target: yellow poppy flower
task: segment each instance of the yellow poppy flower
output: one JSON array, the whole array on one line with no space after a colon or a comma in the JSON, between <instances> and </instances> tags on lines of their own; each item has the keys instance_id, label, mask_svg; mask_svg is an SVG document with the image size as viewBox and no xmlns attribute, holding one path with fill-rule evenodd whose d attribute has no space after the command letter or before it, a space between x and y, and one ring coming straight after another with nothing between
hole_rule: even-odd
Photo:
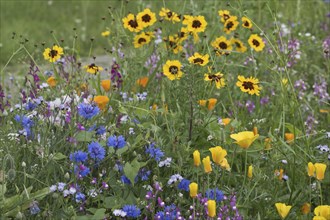
<instances>
[{"instance_id":1,"label":"yellow poppy flower","mask_svg":"<svg viewBox=\"0 0 330 220\"><path fill-rule=\"evenodd\" d=\"M226 39L224 36L223 36L216 38L211 44L211 46L215 49L216 53L216 55L224 55L224 54L228 55L232 50L232 48L231 41Z\"/></svg>"},{"instance_id":2,"label":"yellow poppy flower","mask_svg":"<svg viewBox=\"0 0 330 220\"><path fill-rule=\"evenodd\" d=\"M216 216L216 201L214 200L208 200L207 203L208 212L208 216L212 218Z\"/></svg>"},{"instance_id":3,"label":"yellow poppy flower","mask_svg":"<svg viewBox=\"0 0 330 220\"><path fill-rule=\"evenodd\" d=\"M111 80L102 80L101 83L102 88L106 91L108 92L110 90L111 84Z\"/></svg>"},{"instance_id":4,"label":"yellow poppy flower","mask_svg":"<svg viewBox=\"0 0 330 220\"><path fill-rule=\"evenodd\" d=\"M208 100L199 100L198 103L200 106L204 106L205 108L207 101Z\"/></svg>"},{"instance_id":5,"label":"yellow poppy flower","mask_svg":"<svg viewBox=\"0 0 330 220\"><path fill-rule=\"evenodd\" d=\"M181 70L181 63L177 60L168 60L163 67L163 73L167 78L171 80L175 80L178 79L178 80L182 77L183 73Z\"/></svg>"},{"instance_id":6,"label":"yellow poppy flower","mask_svg":"<svg viewBox=\"0 0 330 220\"><path fill-rule=\"evenodd\" d=\"M202 32L204 32L207 25L207 23L204 17L205 16L193 16L185 15L184 17L184 21L183 19L182 24L187 25L187 28L189 32L197 33Z\"/></svg>"},{"instance_id":7,"label":"yellow poppy flower","mask_svg":"<svg viewBox=\"0 0 330 220\"><path fill-rule=\"evenodd\" d=\"M88 73L96 75L94 74L96 74L103 70L104 69L100 66L98 66L93 63L92 64L84 66L84 67L87 71Z\"/></svg>"},{"instance_id":8,"label":"yellow poppy flower","mask_svg":"<svg viewBox=\"0 0 330 220\"><path fill-rule=\"evenodd\" d=\"M149 79L148 77L142 77L140 78L136 81L138 85L139 85L145 88L147 86Z\"/></svg>"},{"instance_id":9,"label":"yellow poppy flower","mask_svg":"<svg viewBox=\"0 0 330 220\"><path fill-rule=\"evenodd\" d=\"M238 78L239 81L237 81L236 86L240 87L241 91L247 93L251 95L255 95L254 94L258 96L260 95L260 91L262 88L257 84L259 84L259 80L256 78L252 77L246 78L243 76L239 75Z\"/></svg>"},{"instance_id":10,"label":"yellow poppy flower","mask_svg":"<svg viewBox=\"0 0 330 220\"><path fill-rule=\"evenodd\" d=\"M218 13L221 18L221 22L224 23L230 18L230 12L227 10L219 10Z\"/></svg>"},{"instance_id":11,"label":"yellow poppy flower","mask_svg":"<svg viewBox=\"0 0 330 220\"><path fill-rule=\"evenodd\" d=\"M109 101L109 98L106 96L94 96L94 99L93 100L98 106L101 110L104 110Z\"/></svg>"},{"instance_id":12,"label":"yellow poppy flower","mask_svg":"<svg viewBox=\"0 0 330 220\"><path fill-rule=\"evenodd\" d=\"M242 17L242 26L245 28L251 29L253 25L252 24L251 20L246 17Z\"/></svg>"},{"instance_id":13,"label":"yellow poppy flower","mask_svg":"<svg viewBox=\"0 0 330 220\"><path fill-rule=\"evenodd\" d=\"M198 54L200 53L195 52L194 55L188 58L189 62L193 64L197 64L201 66L205 66L209 61L209 56L208 54L204 55Z\"/></svg>"},{"instance_id":14,"label":"yellow poppy flower","mask_svg":"<svg viewBox=\"0 0 330 220\"><path fill-rule=\"evenodd\" d=\"M143 32L139 34L134 37L134 39L133 43L135 48L139 48L146 44L147 44L151 41L151 37L145 33Z\"/></svg>"},{"instance_id":15,"label":"yellow poppy flower","mask_svg":"<svg viewBox=\"0 0 330 220\"><path fill-rule=\"evenodd\" d=\"M317 215L312 219L314 220L315 218L316 217L322 217L326 220L330 220L330 206L328 205L320 205L322 206L317 206L314 210L314 214Z\"/></svg>"},{"instance_id":16,"label":"yellow poppy flower","mask_svg":"<svg viewBox=\"0 0 330 220\"><path fill-rule=\"evenodd\" d=\"M61 55L63 55L63 48L56 45L54 45L51 50L51 48L46 48L43 54L45 60L48 60L50 62L54 62L61 58Z\"/></svg>"},{"instance_id":17,"label":"yellow poppy flower","mask_svg":"<svg viewBox=\"0 0 330 220\"><path fill-rule=\"evenodd\" d=\"M305 215L310 213L311 211L311 205L308 203L304 203L301 208L302 215L303 213Z\"/></svg>"},{"instance_id":18,"label":"yellow poppy flower","mask_svg":"<svg viewBox=\"0 0 330 220\"><path fill-rule=\"evenodd\" d=\"M109 32L108 30L103 32L100 34L104 37L106 37L110 35L110 30Z\"/></svg>"},{"instance_id":19,"label":"yellow poppy flower","mask_svg":"<svg viewBox=\"0 0 330 220\"><path fill-rule=\"evenodd\" d=\"M224 24L224 31L226 34L230 34L232 31L236 30L239 23L237 20L237 17L235 16L231 16L229 19L228 18Z\"/></svg>"},{"instance_id":20,"label":"yellow poppy flower","mask_svg":"<svg viewBox=\"0 0 330 220\"><path fill-rule=\"evenodd\" d=\"M209 98L211 99L208 99L208 110L210 110L210 111L214 109L217 102L217 99L213 98Z\"/></svg>"},{"instance_id":21,"label":"yellow poppy flower","mask_svg":"<svg viewBox=\"0 0 330 220\"><path fill-rule=\"evenodd\" d=\"M230 166L226 158L224 158L220 165L220 166L228 171L230 171Z\"/></svg>"},{"instance_id":22,"label":"yellow poppy flower","mask_svg":"<svg viewBox=\"0 0 330 220\"><path fill-rule=\"evenodd\" d=\"M249 44L251 48L252 48L256 51L258 52L262 51L265 46L265 44L262 39L263 38L259 37L257 34L253 34L249 37L248 42Z\"/></svg>"},{"instance_id":23,"label":"yellow poppy flower","mask_svg":"<svg viewBox=\"0 0 330 220\"><path fill-rule=\"evenodd\" d=\"M276 203L275 205L278 212L278 213L282 219L285 219L288 214L289 214L290 210L292 207L292 206L284 204L285 203Z\"/></svg>"},{"instance_id":24,"label":"yellow poppy flower","mask_svg":"<svg viewBox=\"0 0 330 220\"><path fill-rule=\"evenodd\" d=\"M198 184L194 182L193 182L189 184L189 187L190 197L194 198L197 197L198 189Z\"/></svg>"},{"instance_id":25,"label":"yellow poppy flower","mask_svg":"<svg viewBox=\"0 0 330 220\"><path fill-rule=\"evenodd\" d=\"M208 155L207 157L203 158L202 163L203 161L204 170L207 174L208 173L212 172L212 170L210 158Z\"/></svg>"},{"instance_id":26,"label":"yellow poppy flower","mask_svg":"<svg viewBox=\"0 0 330 220\"><path fill-rule=\"evenodd\" d=\"M251 164L248 168L248 172L247 175L249 179L250 177L250 180L253 176L253 167Z\"/></svg>"},{"instance_id":27,"label":"yellow poppy flower","mask_svg":"<svg viewBox=\"0 0 330 220\"><path fill-rule=\"evenodd\" d=\"M148 8L145 9L145 10L137 14L136 19L138 23L142 25L143 29L144 28L151 26L157 21L155 13L154 13Z\"/></svg>"},{"instance_id":28,"label":"yellow poppy flower","mask_svg":"<svg viewBox=\"0 0 330 220\"><path fill-rule=\"evenodd\" d=\"M200 167L201 161L200 156L200 152L197 150L196 149L193 153L194 166L198 167L199 165Z\"/></svg>"},{"instance_id":29,"label":"yellow poppy flower","mask_svg":"<svg viewBox=\"0 0 330 220\"><path fill-rule=\"evenodd\" d=\"M287 143L292 143L293 142L295 137L293 133L285 133L285 139Z\"/></svg>"},{"instance_id":30,"label":"yellow poppy flower","mask_svg":"<svg viewBox=\"0 0 330 220\"><path fill-rule=\"evenodd\" d=\"M316 163L314 164L316 176L317 181L318 180L323 180L324 178L325 173L327 165L322 163Z\"/></svg>"},{"instance_id":31,"label":"yellow poppy flower","mask_svg":"<svg viewBox=\"0 0 330 220\"><path fill-rule=\"evenodd\" d=\"M166 20L171 21L173 23L180 22L180 16L176 13L172 11L171 10L166 8L162 8L160 12L159 11L159 16Z\"/></svg>"},{"instance_id":32,"label":"yellow poppy flower","mask_svg":"<svg viewBox=\"0 0 330 220\"><path fill-rule=\"evenodd\" d=\"M231 44L234 45L235 45L236 51L242 53L246 52L247 48L243 43L243 42L236 38L232 38L231 40Z\"/></svg>"},{"instance_id":33,"label":"yellow poppy flower","mask_svg":"<svg viewBox=\"0 0 330 220\"><path fill-rule=\"evenodd\" d=\"M54 79L56 78L52 76L47 79L47 84L51 87L55 87L57 83L56 79Z\"/></svg>"},{"instance_id":34,"label":"yellow poppy flower","mask_svg":"<svg viewBox=\"0 0 330 220\"><path fill-rule=\"evenodd\" d=\"M122 20L124 27L125 28L132 32L138 32L142 30L143 28L142 24L139 23L136 18L135 15L130 13L130 15L129 13L126 17L125 16Z\"/></svg>"},{"instance_id":35,"label":"yellow poppy flower","mask_svg":"<svg viewBox=\"0 0 330 220\"><path fill-rule=\"evenodd\" d=\"M228 125L231 121L231 119L229 118L224 118L220 121L222 121L222 123L224 126Z\"/></svg>"},{"instance_id":36,"label":"yellow poppy flower","mask_svg":"<svg viewBox=\"0 0 330 220\"><path fill-rule=\"evenodd\" d=\"M216 146L216 147L209 148L209 152L210 151L212 155L212 159L216 164L220 165L223 160L227 154L227 151L221 147L220 146Z\"/></svg>"},{"instance_id":37,"label":"yellow poppy flower","mask_svg":"<svg viewBox=\"0 0 330 220\"><path fill-rule=\"evenodd\" d=\"M313 163L309 162L308 165L308 176L312 177L313 176L315 175L315 167Z\"/></svg>"},{"instance_id":38,"label":"yellow poppy flower","mask_svg":"<svg viewBox=\"0 0 330 220\"><path fill-rule=\"evenodd\" d=\"M254 134L253 132L249 131L244 131L236 134L232 134L229 136L237 142L234 143L237 143L241 148L245 149L249 148L252 143L259 137L259 134L255 135Z\"/></svg>"}]
</instances>

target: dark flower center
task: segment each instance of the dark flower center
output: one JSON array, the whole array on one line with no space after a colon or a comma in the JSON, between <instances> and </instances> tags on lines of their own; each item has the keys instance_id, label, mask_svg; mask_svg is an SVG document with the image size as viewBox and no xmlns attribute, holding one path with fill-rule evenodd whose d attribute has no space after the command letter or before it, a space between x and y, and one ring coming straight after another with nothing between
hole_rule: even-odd
<instances>
[{"instance_id":1,"label":"dark flower center","mask_svg":"<svg viewBox=\"0 0 330 220\"><path fill-rule=\"evenodd\" d=\"M260 45L259 41L255 39L253 39L252 41L253 42L251 43L257 47Z\"/></svg>"},{"instance_id":2,"label":"dark flower center","mask_svg":"<svg viewBox=\"0 0 330 220\"><path fill-rule=\"evenodd\" d=\"M177 66L170 66L169 70L172 75L173 73L173 75L178 73L179 70Z\"/></svg>"},{"instance_id":3,"label":"dark flower center","mask_svg":"<svg viewBox=\"0 0 330 220\"><path fill-rule=\"evenodd\" d=\"M251 24L247 21L245 21L244 24L244 26L249 27L249 24Z\"/></svg>"},{"instance_id":4,"label":"dark flower center","mask_svg":"<svg viewBox=\"0 0 330 220\"><path fill-rule=\"evenodd\" d=\"M173 14L170 10L170 12L167 12L167 17L170 18L171 18Z\"/></svg>"},{"instance_id":5,"label":"dark flower center","mask_svg":"<svg viewBox=\"0 0 330 220\"><path fill-rule=\"evenodd\" d=\"M142 16L142 21L147 23L150 22L151 18L152 17L148 14L146 14Z\"/></svg>"},{"instance_id":6,"label":"dark flower center","mask_svg":"<svg viewBox=\"0 0 330 220\"><path fill-rule=\"evenodd\" d=\"M227 20L231 17L229 15L225 14L223 16L224 20Z\"/></svg>"},{"instance_id":7,"label":"dark flower center","mask_svg":"<svg viewBox=\"0 0 330 220\"><path fill-rule=\"evenodd\" d=\"M236 47L241 48L241 44L239 42L235 42Z\"/></svg>"},{"instance_id":8,"label":"dark flower center","mask_svg":"<svg viewBox=\"0 0 330 220\"><path fill-rule=\"evenodd\" d=\"M136 20L131 20L127 23L133 28L137 28L138 26L138 24Z\"/></svg>"},{"instance_id":9,"label":"dark flower center","mask_svg":"<svg viewBox=\"0 0 330 220\"><path fill-rule=\"evenodd\" d=\"M196 58L192 61L195 63L198 63L203 64L204 60L200 58Z\"/></svg>"},{"instance_id":10,"label":"dark flower center","mask_svg":"<svg viewBox=\"0 0 330 220\"><path fill-rule=\"evenodd\" d=\"M139 38L138 41L139 44L145 43L146 41L146 39L144 38Z\"/></svg>"},{"instance_id":11,"label":"dark flower center","mask_svg":"<svg viewBox=\"0 0 330 220\"><path fill-rule=\"evenodd\" d=\"M97 67L94 63L91 64L87 67L93 69Z\"/></svg>"},{"instance_id":12,"label":"dark flower center","mask_svg":"<svg viewBox=\"0 0 330 220\"><path fill-rule=\"evenodd\" d=\"M228 25L227 23L226 27L229 31L234 25L233 22L228 22Z\"/></svg>"},{"instance_id":13,"label":"dark flower center","mask_svg":"<svg viewBox=\"0 0 330 220\"><path fill-rule=\"evenodd\" d=\"M192 27L194 28L198 28L201 27L202 23L198 20L194 20L192 23Z\"/></svg>"},{"instance_id":14,"label":"dark flower center","mask_svg":"<svg viewBox=\"0 0 330 220\"><path fill-rule=\"evenodd\" d=\"M254 88L254 84L251 82L249 82L245 81L245 83L244 81L242 85L244 88L244 89L248 90L246 89L253 90Z\"/></svg>"},{"instance_id":15,"label":"dark flower center","mask_svg":"<svg viewBox=\"0 0 330 220\"><path fill-rule=\"evenodd\" d=\"M227 45L225 42L220 42L219 45L220 48L223 49L227 49L228 46Z\"/></svg>"},{"instance_id":16,"label":"dark flower center","mask_svg":"<svg viewBox=\"0 0 330 220\"><path fill-rule=\"evenodd\" d=\"M215 75L209 75L208 78L213 81L217 81L216 82L220 81L220 80L222 77L220 75L218 76L214 74Z\"/></svg>"},{"instance_id":17,"label":"dark flower center","mask_svg":"<svg viewBox=\"0 0 330 220\"><path fill-rule=\"evenodd\" d=\"M174 49L178 47L176 42L172 41L169 41L170 48Z\"/></svg>"},{"instance_id":18,"label":"dark flower center","mask_svg":"<svg viewBox=\"0 0 330 220\"><path fill-rule=\"evenodd\" d=\"M57 50L51 50L48 55L53 58L57 56L58 52Z\"/></svg>"}]
</instances>

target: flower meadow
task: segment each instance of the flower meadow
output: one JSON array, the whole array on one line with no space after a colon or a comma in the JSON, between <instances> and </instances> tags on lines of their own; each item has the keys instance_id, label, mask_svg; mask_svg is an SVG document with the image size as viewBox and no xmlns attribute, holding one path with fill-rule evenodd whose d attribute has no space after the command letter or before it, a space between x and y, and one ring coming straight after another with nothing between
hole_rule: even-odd
<instances>
[{"instance_id":1,"label":"flower meadow","mask_svg":"<svg viewBox=\"0 0 330 220\"><path fill-rule=\"evenodd\" d=\"M108 15L99 19L105 24L103 30L90 39L89 56L84 60L75 44L81 39L75 27L73 38L57 39L55 27L48 40L32 50L28 49L25 42L21 42L12 57L23 51L25 60L21 79L6 75L8 68L16 63L10 58L1 70L0 105L0 219L167 219L217 219L221 220L272 219L330 220L330 98L329 94L330 60L330 5L325 1L316 1L312 4L320 14L301 19L307 8L299 0L290 6L297 9L296 14L301 21L294 22L280 12L284 7L275 2L211 1L207 2L195 1L172 2L110 1L109 9L103 9ZM100 41L107 44L102 53L94 52ZM105 54L107 58L106 63L99 58Z\"/></svg>"}]
</instances>

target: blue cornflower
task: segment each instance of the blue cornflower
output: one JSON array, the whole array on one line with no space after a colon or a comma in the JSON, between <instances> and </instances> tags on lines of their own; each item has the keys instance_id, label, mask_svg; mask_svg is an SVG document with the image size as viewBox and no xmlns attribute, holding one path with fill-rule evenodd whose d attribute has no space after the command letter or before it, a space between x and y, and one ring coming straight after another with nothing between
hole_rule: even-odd
<instances>
[{"instance_id":1,"label":"blue cornflower","mask_svg":"<svg viewBox=\"0 0 330 220\"><path fill-rule=\"evenodd\" d=\"M79 177L83 177L87 176L90 172L90 169L82 164L78 165L76 165L74 166L74 170L75 174Z\"/></svg>"},{"instance_id":2,"label":"blue cornflower","mask_svg":"<svg viewBox=\"0 0 330 220\"><path fill-rule=\"evenodd\" d=\"M137 206L133 205L125 205L122 209L122 210L128 214L125 216L129 217L136 218L139 216L140 216L141 212L139 208Z\"/></svg>"},{"instance_id":3,"label":"blue cornflower","mask_svg":"<svg viewBox=\"0 0 330 220\"><path fill-rule=\"evenodd\" d=\"M116 148L114 149L119 149L124 147L126 144L125 138L121 135L117 137L118 136L112 135L114 136L110 136L107 141L107 146L112 147Z\"/></svg>"},{"instance_id":4,"label":"blue cornflower","mask_svg":"<svg viewBox=\"0 0 330 220\"><path fill-rule=\"evenodd\" d=\"M98 106L90 104L84 103L82 103L78 105L78 114L86 119L90 119L95 116L100 112L100 108L99 110Z\"/></svg>"},{"instance_id":5,"label":"blue cornflower","mask_svg":"<svg viewBox=\"0 0 330 220\"><path fill-rule=\"evenodd\" d=\"M104 126L100 126L97 128L96 128L95 132L96 130L96 135L102 135L106 132L106 128Z\"/></svg>"},{"instance_id":6,"label":"blue cornflower","mask_svg":"<svg viewBox=\"0 0 330 220\"><path fill-rule=\"evenodd\" d=\"M34 215L40 212L40 207L39 209L38 202L37 201L33 201L30 205L29 209L30 207L30 212L33 216Z\"/></svg>"},{"instance_id":7,"label":"blue cornflower","mask_svg":"<svg viewBox=\"0 0 330 220\"><path fill-rule=\"evenodd\" d=\"M82 163L86 161L87 160L87 156L88 156L86 152L81 151L77 151L75 152L70 154L70 160L73 162L77 163L82 162Z\"/></svg>"},{"instance_id":8,"label":"blue cornflower","mask_svg":"<svg viewBox=\"0 0 330 220\"><path fill-rule=\"evenodd\" d=\"M31 111L33 110L38 106L36 104L30 101L26 104L25 108L27 111Z\"/></svg>"},{"instance_id":9,"label":"blue cornflower","mask_svg":"<svg viewBox=\"0 0 330 220\"><path fill-rule=\"evenodd\" d=\"M151 173L151 171L146 169L147 168L141 168L138 173L134 180L136 184L137 181L138 183L139 178L143 181L149 180L148 179Z\"/></svg>"},{"instance_id":10,"label":"blue cornflower","mask_svg":"<svg viewBox=\"0 0 330 220\"><path fill-rule=\"evenodd\" d=\"M85 195L83 193L79 192L78 192L75 197L76 202L79 203L84 201L85 199Z\"/></svg>"},{"instance_id":11,"label":"blue cornflower","mask_svg":"<svg viewBox=\"0 0 330 220\"><path fill-rule=\"evenodd\" d=\"M156 145L153 143L148 146L150 147L147 147L145 152L148 154L149 154L150 157L155 159L158 163L164 155L164 152L159 149L161 148L157 148L153 147Z\"/></svg>"},{"instance_id":12,"label":"blue cornflower","mask_svg":"<svg viewBox=\"0 0 330 220\"><path fill-rule=\"evenodd\" d=\"M131 181L124 175L122 175L121 178L122 183L126 184L131 185Z\"/></svg>"},{"instance_id":13,"label":"blue cornflower","mask_svg":"<svg viewBox=\"0 0 330 220\"><path fill-rule=\"evenodd\" d=\"M186 179L182 179L178 185L178 189L183 190L188 192L189 191L189 187L190 181Z\"/></svg>"},{"instance_id":14,"label":"blue cornflower","mask_svg":"<svg viewBox=\"0 0 330 220\"><path fill-rule=\"evenodd\" d=\"M213 200L216 200L216 202L221 202L223 200L224 196L223 192L217 188L213 189L208 189L205 194L206 194L206 197Z\"/></svg>"},{"instance_id":15,"label":"blue cornflower","mask_svg":"<svg viewBox=\"0 0 330 220\"><path fill-rule=\"evenodd\" d=\"M97 142L93 142L88 145L88 151L91 158L97 161L100 161L104 159L105 155L105 149Z\"/></svg>"},{"instance_id":16,"label":"blue cornflower","mask_svg":"<svg viewBox=\"0 0 330 220\"><path fill-rule=\"evenodd\" d=\"M157 220L161 220L165 219L165 215L163 211L158 211L155 216L155 219Z\"/></svg>"},{"instance_id":17,"label":"blue cornflower","mask_svg":"<svg viewBox=\"0 0 330 220\"><path fill-rule=\"evenodd\" d=\"M22 130L24 131L19 131L24 134L25 132L27 137L33 137L33 134L31 129L34 124L34 121L30 118L26 116L22 115L24 116L17 115L13 118L18 122L19 122L24 129Z\"/></svg>"}]
</instances>

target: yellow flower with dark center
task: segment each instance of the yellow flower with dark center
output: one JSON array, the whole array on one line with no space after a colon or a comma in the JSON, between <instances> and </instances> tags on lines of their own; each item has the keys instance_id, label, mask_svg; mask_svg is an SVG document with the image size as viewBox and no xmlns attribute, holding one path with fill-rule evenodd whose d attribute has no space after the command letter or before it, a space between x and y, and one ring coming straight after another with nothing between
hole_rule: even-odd
<instances>
[{"instance_id":1,"label":"yellow flower with dark center","mask_svg":"<svg viewBox=\"0 0 330 220\"><path fill-rule=\"evenodd\" d=\"M187 39L188 39L189 33L188 29L186 28L188 27L181 27L180 31L175 38L179 40L177 41L181 43L184 41Z\"/></svg>"},{"instance_id":2,"label":"yellow flower with dark center","mask_svg":"<svg viewBox=\"0 0 330 220\"><path fill-rule=\"evenodd\" d=\"M212 74L204 74L204 81L208 81L212 83L215 83L217 89L219 89L225 86L225 84L226 86L225 81L223 76L224 75L219 72L218 73Z\"/></svg>"},{"instance_id":3,"label":"yellow flower with dark center","mask_svg":"<svg viewBox=\"0 0 330 220\"><path fill-rule=\"evenodd\" d=\"M223 36L216 38L211 44L211 45L215 50L217 55L229 54L232 50L232 48L231 41L226 39L224 36Z\"/></svg>"},{"instance_id":4,"label":"yellow flower with dark center","mask_svg":"<svg viewBox=\"0 0 330 220\"><path fill-rule=\"evenodd\" d=\"M248 168L248 172L247 175L249 179L250 177L250 180L253 176L253 167L251 164Z\"/></svg>"},{"instance_id":5,"label":"yellow flower with dark center","mask_svg":"<svg viewBox=\"0 0 330 220\"><path fill-rule=\"evenodd\" d=\"M316 219L315 217L322 217L326 220L330 220L330 206L328 205L320 205L322 206L317 206L314 210L314 214L317 215L313 218L313 220ZM319 219L320 219L322 218L317 218Z\"/></svg>"},{"instance_id":6,"label":"yellow flower with dark center","mask_svg":"<svg viewBox=\"0 0 330 220\"><path fill-rule=\"evenodd\" d=\"M235 134L231 134L230 137L236 141L235 143L239 145L241 148L245 149L249 148L252 143L259 137L259 134L255 135L254 134L253 132L249 131L245 131Z\"/></svg>"},{"instance_id":7,"label":"yellow flower with dark center","mask_svg":"<svg viewBox=\"0 0 330 220\"><path fill-rule=\"evenodd\" d=\"M208 54L204 55L198 54L200 53L195 52L194 55L188 58L189 62L193 64L197 64L201 66L205 66L209 61L209 56Z\"/></svg>"},{"instance_id":8,"label":"yellow flower with dark center","mask_svg":"<svg viewBox=\"0 0 330 220\"><path fill-rule=\"evenodd\" d=\"M231 16L230 17L230 12L227 10L219 10L218 13L221 18L221 22L223 23L227 22L225 21L228 20Z\"/></svg>"},{"instance_id":9,"label":"yellow flower with dark center","mask_svg":"<svg viewBox=\"0 0 330 220\"><path fill-rule=\"evenodd\" d=\"M208 216L212 218L216 216L216 201L214 200L208 200L207 203L208 212Z\"/></svg>"},{"instance_id":10,"label":"yellow flower with dark center","mask_svg":"<svg viewBox=\"0 0 330 220\"><path fill-rule=\"evenodd\" d=\"M252 24L251 20L244 16L243 18L242 16L242 26L245 28L251 29L253 25Z\"/></svg>"},{"instance_id":11,"label":"yellow flower with dark center","mask_svg":"<svg viewBox=\"0 0 330 220\"><path fill-rule=\"evenodd\" d=\"M304 203L301 208L301 212L305 215L310 213L311 211L311 205L308 203Z\"/></svg>"},{"instance_id":12,"label":"yellow flower with dark center","mask_svg":"<svg viewBox=\"0 0 330 220\"><path fill-rule=\"evenodd\" d=\"M45 60L48 60L50 62L54 62L61 58L61 55L63 55L63 48L56 45L54 45L51 50L51 48L46 48L43 54Z\"/></svg>"},{"instance_id":13,"label":"yellow flower with dark center","mask_svg":"<svg viewBox=\"0 0 330 220\"><path fill-rule=\"evenodd\" d=\"M208 173L212 172L212 170L210 158L208 155L207 157L203 158L202 163L203 161L204 170L207 174Z\"/></svg>"},{"instance_id":14,"label":"yellow flower with dark center","mask_svg":"<svg viewBox=\"0 0 330 220\"><path fill-rule=\"evenodd\" d=\"M47 84L51 87L55 87L57 83L56 79L54 79L56 78L52 76L47 79Z\"/></svg>"},{"instance_id":15,"label":"yellow flower with dark center","mask_svg":"<svg viewBox=\"0 0 330 220\"><path fill-rule=\"evenodd\" d=\"M148 44L151 40L151 39L150 35L147 35L147 34L143 32L139 34L134 37L134 41L133 43L135 48L139 48L146 44Z\"/></svg>"},{"instance_id":16,"label":"yellow flower with dark center","mask_svg":"<svg viewBox=\"0 0 330 220\"><path fill-rule=\"evenodd\" d=\"M177 60L168 60L163 67L163 73L167 78L171 80L175 80L178 79L178 80L182 77L183 73L181 70L181 63Z\"/></svg>"},{"instance_id":17,"label":"yellow flower with dark center","mask_svg":"<svg viewBox=\"0 0 330 220\"><path fill-rule=\"evenodd\" d=\"M285 219L289 213L291 208L292 208L292 206L284 204L285 203L276 203L275 205L278 212L278 213L282 219Z\"/></svg>"},{"instance_id":18,"label":"yellow flower with dark center","mask_svg":"<svg viewBox=\"0 0 330 220\"><path fill-rule=\"evenodd\" d=\"M136 19L138 23L142 25L143 29L144 28L151 26L157 21L155 13L154 13L148 8L145 9L145 10L137 14Z\"/></svg>"},{"instance_id":19,"label":"yellow flower with dark center","mask_svg":"<svg viewBox=\"0 0 330 220\"><path fill-rule=\"evenodd\" d=\"M93 100L98 106L101 110L104 110L109 101L109 98L106 96L94 96L94 99Z\"/></svg>"},{"instance_id":20,"label":"yellow flower with dark center","mask_svg":"<svg viewBox=\"0 0 330 220\"><path fill-rule=\"evenodd\" d=\"M197 197L198 189L198 184L194 182L193 182L189 184L189 187L190 197L194 198Z\"/></svg>"},{"instance_id":21,"label":"yellow flower with dark center","mask_svg":"<svg viewBox=\"0 0 330 220\"><path fill-rule=\"evenodd\" d=\"M100 34L104 37L106 37L110 35L110 30L109 32L108 30L103 32Z\"/></svg>"},{"instance_id":22,"label":"yellow flower with dark center","mask_svg":"<svg viewBox=\"0 0 330 220\"><path fill-rule=\"evenodd\" d=\"M93 63L92 64L84 66L84 67L87 71L88 73L96 75L94 74L96 74L103 70L104 69L100 66L98 66Z\"/></svg>"},{"instance_id":23,"label":"yellow flower with dark center","mask_svg":"<svg viewBox=\"0 0 330 220\"><path fill-rule=\"evenodd\" d=\"M220 165L227 154L227 151L221 147L219 146L215 146L217 147L213 147L208 150L210 151L212 155L212 159L216 164Z\"/></svg>"},{"instance_id":24,"label":"yellow flower with dark center","mask_svg":"<svg viewBox=\"0 0 330 220\"><path fill-rule=\"evenodd\" d=\"M197 150L196 149L193 153L194 166L198 167L199 165L200 167L201 161L200 156L200 152Z\"/></svg>"},{"instance_id":25,"label":"yellow flower with dark center","mask_svg":"<svg viewBox=\"0 0 330 220\"><path fill-rule=\"evenodd\" d=\"M207 23L204 17L205 16L195 16L185 15L182 24L187 25L187 28L189 32L198 33L200 32L204 32L207 25Z\"/></svg>"},{"instance_id":26,"label":"yellow flower with dark center","mask_svg":"<svg viewBox=\"0 0 330 220\"><path fill-rule=\"evenodd\" d=\"M243 76L239 75L238 78L239 81L237 81L236 86L238 86L241 90L243 92L247 93L251 95L255 95L254 94L258 96L260 95L260 91L262 88L257 84L259 84L259 80L256 78L252 77L246 78Z\"/></svg>"},{"instance_id":27,"label":"yellow flower with dark center","mask_svg":"<svg viewBox=\"0 0 330 220\"><path fill-rule=\"evenodd\" d=\"M142 30L143 29L143 25L138 22L135 16L135 15L130 13L130 15L129 13L126 17L125 16L122 20L124 27L125 28L132 32L138 32Z\"/></svg>"},{"instance_id":28,"label":"yellow flower with dark center","mask_svg":"<svg viewBox=\"0 0 330 220\"><path fill-rule=\"evenodd\" d=\"M138 85L144 87L145 88L147 86L149 79L148 77L142 77L138 79L137 82Z\"/></svg>"},{"instance_id":29,"label":"yellow flower with dark center","mask_svg":"<svg viewBox=\"0 0 330 220\"><path fill-rule=\"evenodd\" d=\"M173 53L177 54L178 53L182 51L183 49L183 45L182 47L181 42L182 42L179 37L178 39L176 36L169 36L169 37L164 39L164 41L166 44L167 49L169 49L173 51Z\"/></svg>"},{"instance_id":30,"label":"yellow flower with dark center","mask_svg":"<svg viewBox=\"0 0 330 220\"><path fill-rule=\"evenodd\" d=\"M162 8L160 12L159 11L159 16L166 20L173 22L171 23L180 22L180 16L176 13L171 11L171 10L166 8Z\"/></svg>"},{"instance_id":31,"label":"yellow flower with dark center","mask_svg":"<svg viewBox=\"0 0 330 220\"><path fill-rule=\"evenodd\" d=\"M277 176L279 180L283 181L281 180L283 180L284 170L283 169L277 170L276 168L275 172L275 176Z\"/></svg>"},{"instance_id":32,"label":"yellow flower with dark center","mask_svg":"<svg viewBox=\"0 0 330 220\"><path fill-rule=\"evenodd\" d=\"M246 52L247 48L243 43L243 42L236 38L232 38L231 40L231 44L234 45L235 45L236 51L239 52L243 53Z\"/></svg>"},{"instance_id":33,"label":"yellow flower with dark center","mask_svg":"<svg viewBox=\"0 0 330 220\"><path fill-rule=\"evenodd\" d=\"M294 141L295 137L293 133L286 133L284 134L286 142L288 143L292 143Z\"/></svg>"},{"instance_id":34,"label":"yellow flower with dark center","mask_svg":"<svg viewBox=\"0 0 330 220\"><path fill-rule=\"evenodd\" d=\"M229 19L228 18L224 24L224 30L226 34L230 34L232 31L236 30L239 23L237 20L237 17L235 16L231 16Z\"/></svg>"},{"instance_id":35,"label":"yellow flower with dark center","mask_svg":"<svg viewBox=\"0 0 330 220\"><path fill-rule=\"evenodd\" d=\"M111 86L111 80L109 79L107 80L102 80L101 83L102 88L106 91L109 91Z\"/></svg>"},{"instance_id":36,"label":"yellow flower with dark center","mask_svg":"<svg viewBox=\"0 0 330 220\"><path fill-rule=\"evenodd\" d=\"M324 178L325 173L327 165L322 163L315 163L314 166L315 166L316 178L318 180L323 180Z\"/></svg>"},{"instance_id":37,"label":"yellow flower with dark center","mask_svg":"<svg viewBox=\"0 0 330 220\"><path fill-rule=\"evenodd\" d=\"M256 51L258 52L262 51L265 46L265 44L262 39L263 38L259 37L257 34L253 34L249 37L248 42L249 44L251 48L252 48Z\"/></svg>"}]
</instances>

